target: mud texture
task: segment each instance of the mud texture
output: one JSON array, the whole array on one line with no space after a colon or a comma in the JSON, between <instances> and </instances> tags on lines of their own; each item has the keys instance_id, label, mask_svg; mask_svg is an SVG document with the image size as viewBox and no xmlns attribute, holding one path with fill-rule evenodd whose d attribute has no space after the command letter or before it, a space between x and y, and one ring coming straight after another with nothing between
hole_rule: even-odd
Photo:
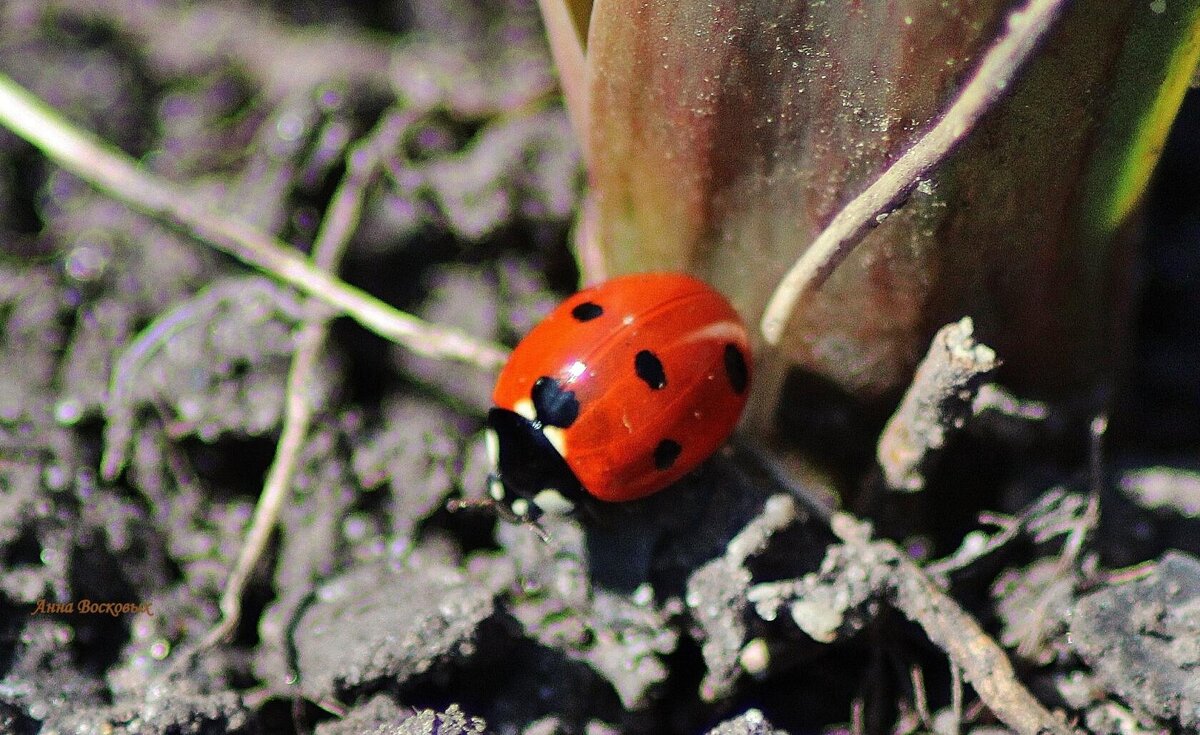
<instances>
[{"instance_id":1,"label":"mud texture","mask_svg":"<svg viewBox=\"0 0 1200 735\"><path fill-rule=\"evenodd\" d=\"M887 494L872 459L886 417L866 415L827 387L805 385L784 395L778 447L740 439L669 491L580 518L546 520L547 540L481 512L447 510L448 499L483 497L489 467L481 431L495 373L475 365L437 360L383 340L348 319L335 319L300 392L313 410L275 530L245 589L241 620L229 639L204 648L280 440L299 337L320 310L301 293L216 251L185 227L139 214L56 166L15 135L0 130L0 733L94 735L260 733L615 733L1004 732L970 687L959 688L940 646L897 611L886 589L887 566L864 563L830 532L826 499L842 491L845 506L897 542L1004 647L1032 695L1074 725L1101 734L1199 729L1200 509L1200 297L1200 102L1189 99L1146 209L1145 281L1128 372L1110 386L1112 413L1098 469L1090 467L1086 426L1068 406L1016 403L966 419L921 469L922 493ZM0 69L68 117L188 193L310 254L347 180L364 193L338 274L372 295L434 323L511 346L575 284L569 232L584 191L578 151L559 103L534 1L218 3L9 0L0 4ZM371 159L360 142L392 142Z\"/></svg>"}]
</instances>

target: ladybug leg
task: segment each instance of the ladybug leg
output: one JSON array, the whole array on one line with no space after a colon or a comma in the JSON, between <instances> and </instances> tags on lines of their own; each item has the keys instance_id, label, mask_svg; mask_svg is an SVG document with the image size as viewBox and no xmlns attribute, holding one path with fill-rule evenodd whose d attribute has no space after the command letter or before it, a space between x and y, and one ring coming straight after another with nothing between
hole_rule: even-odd
<instances>
[{"instance_id":1,"label":"ladybug leg","mask_svg":"<svg viewBox=\"0 0 1200 735\"><path fill-rule=\"evenodd\" d=\"M447 501L446 508L449 512L468 511L481 511L505 518L505 510L502 506L503 494L503 486L498 474L493 472L487 476L486 484L488 491L488 497L480 498L453 498Z\"/></svg>"},{"instance_id":2,"label":"ladybug leg","mask_svg":"<svg viewBox=\"0 0 1200 735\"><path fill-rule=\"evenodd\" d=\"M506 495L503 483L498 473L492 472L487 477L488 497L469 499L450 499L445 506L449 512L456 512L463 510L475 510L487 512L506 522L531 528L543 542L548 543L551 539L550 534L531 512L536 507L520 498L514 503L505 502Z\"/></svg>"},{"instance_id":3,"label":"ladybug leg","mask_svg":"<svg viewBox=\"0 0 1200 735\"><path fill-rule=\"evenodd\" d=\"M526 518L521 521L522 525L525 525L531 529L539 538L543 543L548 544L551 542L552 538L550 534L540 522L531 518Z\"/></svg>"},{"instance_id":4,"label":"ladybug leg","mask_svg":"<svg viewBox=\"0 0 1200 735\"><path fill-rule=\"evenodd\" d=\"M486 512L494 515L502 521L530 528L539 538L543 543L549 543L552 537L539 521L528 515L521 515L514 512L506 505L489 498L480 498L478 499L452 499L448 501L446 506L448 511L452 512L476 510Z\"/></svg>"}]
</instances>

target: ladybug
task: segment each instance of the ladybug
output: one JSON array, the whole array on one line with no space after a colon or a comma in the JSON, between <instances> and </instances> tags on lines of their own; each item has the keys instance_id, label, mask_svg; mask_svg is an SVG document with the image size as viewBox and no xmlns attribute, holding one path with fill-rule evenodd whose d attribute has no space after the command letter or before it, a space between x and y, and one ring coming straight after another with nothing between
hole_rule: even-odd
<instances>
[{"instance_id":1,"label":"ladybug","mask_svg":"<svg viewBox=\"0 0 1200 735\"><path fill-rule=\"evenodd\" d=\"M745 407L751 375L749 341L745 324L726 299L706 283L680 273L646 273L615 278L577 293L558 306L517 345L497 381L488 418L488 446L495 469L487 489L499 512L508 519L534 523L543 512L568 513L595 500L613 502L634 500L662 490L698 466L726 441Z\"/></svg>"}]
</instances>

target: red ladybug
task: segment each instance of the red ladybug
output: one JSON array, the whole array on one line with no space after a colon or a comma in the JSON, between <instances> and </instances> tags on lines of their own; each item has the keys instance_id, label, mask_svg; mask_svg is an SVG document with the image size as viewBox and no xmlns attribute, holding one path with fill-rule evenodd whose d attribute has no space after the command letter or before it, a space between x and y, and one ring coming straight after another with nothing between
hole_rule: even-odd
<instances>
[{"instance_id":1,"label":"red ladybug","mask_svg":"<svg viewBox=\"0 0 1200 735\"><path fill-rule=\"evenodd\" d=\"M555 309L518 344L496 382L493 398L496 407L489 412L489 446L496 468L488 491L501 508L519 520L534 521L543 511L567 512L591 498L607 501L631 501L663 489L699 465L727 440L746 404L751 373L747 330L738 314L721 294L697 279L676 272L621 276L573 295Z\"/></svg>"}]
</instances>

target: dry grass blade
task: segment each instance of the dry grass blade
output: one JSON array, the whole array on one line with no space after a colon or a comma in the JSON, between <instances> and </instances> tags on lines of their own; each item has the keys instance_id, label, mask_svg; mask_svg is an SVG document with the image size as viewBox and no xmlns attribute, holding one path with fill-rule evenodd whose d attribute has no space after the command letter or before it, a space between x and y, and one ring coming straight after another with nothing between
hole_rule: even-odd
<instances>
[{"instance_id":1,"label":"dry grass blade","mask_svg":"<svg viewBox=\"0 0 1200 735\"><path fill-rule=\"evenodd\" d=\"M504 347L475 338L459 330L432 324L398 310L314 266L283 243L239 219L199 204L180 186L146 172L124 154L80 130L6 76L0 74L0 123L37 147L52 160L113 197L139 211L176 222L202 240L321 301L358 322L367 329L423 355L472 363L488 369L500 367L508 356Z\"/></svg>"},{"instance_id":2,"label":"dry grass blade","mask_svg":"<svg viewBox=\"0 0 1200 735\"><path fill-rule=\"evenodd\" d=\"M306 389L318 364L328 333L328 318L313 313L305 319L297 338L297 344L287 381L283 427L276 451L242 547L219 603L222 618L205 637L199 648L205 648L230 638L240 620L242 595L254 569L265 550L298 467L304 442L308 435L314 413L314 407ZM397 143L407 126L403 115L392 113L385 116L369 135L350 149L347 155L347 172L332 200L315 241L312 256L313 264L324 271L334 273L360 220L366 188L378 170L382 159Z\"/></svg>"}]
</instances>

